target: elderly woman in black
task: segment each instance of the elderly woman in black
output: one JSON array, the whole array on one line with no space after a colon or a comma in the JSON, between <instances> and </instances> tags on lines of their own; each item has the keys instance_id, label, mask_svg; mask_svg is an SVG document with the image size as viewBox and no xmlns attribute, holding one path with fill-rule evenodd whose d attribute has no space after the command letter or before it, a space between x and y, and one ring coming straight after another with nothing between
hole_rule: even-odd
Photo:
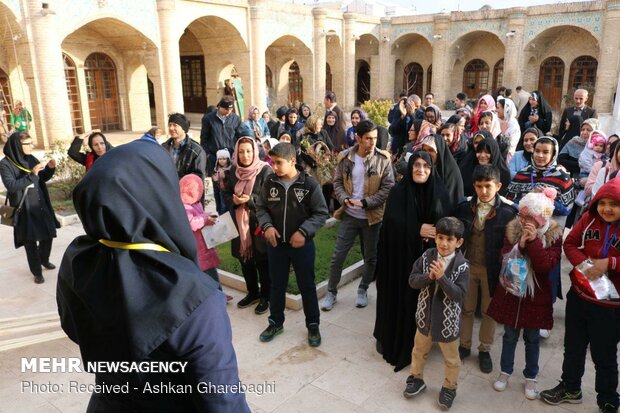
<instances>
[{"instance_id":1,"label":"elderly woman in black","mask_svg":"<svg viewBox=\"0 0 620 413\"><path fill-rule=\"evenodd\" d=\"M0 174L2 181L8 192L7 197L11 206L16 208L14 224L14 242L16 249L24 245L30 270L34 277L34 282L38 284L45 282L41 267L52 270L56 267L49 261L52 244L52 239L56 237L56 228L60 227L53 211L46 183L54 175L56 163L53 159L46 163L40 161L32 154L33 140L27 131L17 131L12 134L4 148L4 157L0 162Z\"/></svg>"},{"instance_id":2,"label":"elderly woman in black","mask_svg":"<svg viewBox=\"0 0 620 413\"><path fill-rule=\"evenodd\" d=\"M415 151L409 158L405 175L391 190L386 204L378 247L378 255L376 273L377 303L374 336L377 340L377 350L382 353L384 359L398 371L411 363L411 354L416 330L415 315L419 291L409 287L408 281L413 263L428 248L434 244L434 225L437 220L452 213L459 200L449 194L430 154L424 151Z\"/></svg>"},{"instance_id":3,"label":"elderly woman in black","mask_svg":"<svg viewBox=\"0 0 620 413\"><path fill-rule=\"evenodd\" d=\"M124 362L137 367L160 362L179 362L185 365L180 372L152 371L99 371L95 373L95 384L126 386L127 392L93 392L86 412L199 412L250 413L243 392L200 392L200 383L207 383L216 387L238 385L239 379L236 357L232 344L232 331L226 308L226 298L212 278L204 274L198 266L196 244L179 195L178 176L167 152L159 146L141 139L118 147L96 162L74 190L73 201L86 233L69 244L60 267L57 288L57 300L61 326L71 340L78 344L84 364L91 362ZM152 391L162 384L171 389L189 389L182 392Z\"/></svg>"}]
</instances>

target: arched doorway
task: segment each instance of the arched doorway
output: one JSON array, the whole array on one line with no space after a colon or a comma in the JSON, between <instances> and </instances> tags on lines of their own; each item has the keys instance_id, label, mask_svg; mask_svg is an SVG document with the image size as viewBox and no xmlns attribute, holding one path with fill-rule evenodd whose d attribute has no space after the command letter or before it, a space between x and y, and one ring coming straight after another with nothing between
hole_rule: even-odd
<instances>
[{"instance_id":1,"label":"arched doorway","mask_svg":"<svg viewBox=\"0 0 620 413\"><path fill-rule=\"evenodd\" d=\"M427 72L426 91L426 93L431 93L432 91L432 64L428 66Z\"/></svg>"},{"instance_id":2,"label":"arched doorway","mask_svg":"<svg viewBox=\"0 0 620 413\"><path fill-rule=\"evenodd\" d=\"M597 60L591 56L580 56L574 60L571 64L569 75L569 89L568 94L572 96L573 92L577 89L585 89L589 91L587 104L591 106L593 101L596 83L596 79L598 64Z\"/></svg>"},{"instance_id":3,"label":"arched doorway","mask_svg":"<svg viewBox=\"0 0 620 413\"><path fill-rule=\"evenodd\" d=\"M84 133L84 129L82 115L77 77L76 65L70 57L64 53L63 54L64 69L67 91L69 101L72 124L73 134L78 135Z\"/></svg>"},{"instance_id":4,"label":"arched doorway","mask_svg":"<svg viewBox=\"0 0 620 413\"><path fill-rule=\"evenodd\" d=\"M101 53L92 53L85 61L84 65L91 123L92 129L99 129L103 131L121 130L121 124L118 91L116 68L111 58L105 54Z\"/></svg>"},{"instance_id":5,"label":"arched doorway","mask_svg":"<svg viewBox=\"0 0 620 413\"><path fill-rule=\"evenodd\" d=\"M407 93L408 96L414 94L423 97L423 69L421 65L417 63L413 62L408 64L404 69L403 74L403 88Z\"/></svg>"},{"instance_id":6,"label":"arched doorway","mask_svg":"<svg viewBox=\"0 0 620 413\"><path fill-rule=\"evenodd\" d=\"M559 110L562 102L562 93L564 74L564 62L558 57L549 57L543 61L540 67L538 90L542 92L543 96L554 110Z\"/></svg>"},{"instance_id":7,"label":"arched doorway","mask_svg":"<svg viewBox=\"0 0 620 413\"><path fill-rule=\"evenodd\" d=\"M361 61L359 64L359 68L357 74L357 89L356 100L358 106L370 99L370 68L369 64L365 61Z\"/></svg>"},{"instance_id":8,"label":"arched doorway","mask_svg":"<svg viewBox=\"0 0 620 413\"><path fill-rule=\"evenodd\" d=\"M289 87L289 104L295 107L299 107L299 103L303 102L303 80L301 76L299 65L294 60L289 69L288 81Z\"/></svg>"},{"instance_id":9,"label":"arched doorway","mask_svg":"<svg viewBox=\"0 0 620 413\"><path fill-rule=\"evenodd\" d=\"M495 92L498 88L502 86L503 81L504 63L504 59L502 58L495 64L493 74L493 81L492 90Z\"/></svg>"},{"instance_id":10,"label":"arched doorway","mask_svg":"<svg viewBox=\"0 0 620 413\"><path fill-rule=\"evenodd\" d=\"M328 91L333 91L332 86L332 75L331 68L329 64L330 63L326 63L326 79L325 90Z\"/></svg>"},{"instance_id":11,"label":"arched doorway","mask_svg":"<svg viewBox=\"0 0 620 413\"><path fill-rule=\"evenodd\" d=\"M480 59L473 59L467 63L464 69L463 78L463 89L469 98L478 98L479 94L488 92L489 71L489 67L486 62Z\"/></svg>"},{"instance_id":12,"label":"arched doorway","mask_svg":"<svg viewBox=\"0 0 620 413\"><path fill-rule=\"evenodd\" d=\"M5 124L8 125L10 121L10 115L12 106L12 99L10 85L8 75L0 68L0 99L2 102L2 107L5 112ZM0 134L5 131L0 130Z\"/></svg>"}]
</instances>

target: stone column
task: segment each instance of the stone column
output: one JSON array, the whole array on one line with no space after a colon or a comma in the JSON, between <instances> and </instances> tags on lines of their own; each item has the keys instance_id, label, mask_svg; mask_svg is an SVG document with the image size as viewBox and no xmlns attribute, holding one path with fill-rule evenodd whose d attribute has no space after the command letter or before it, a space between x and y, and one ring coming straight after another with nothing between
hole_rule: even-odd
<instances>
[{"instance_id":1,"label":"stone column","mask_svg":"<svg viewBox=\"0 0 620 413\"><path fill-rule=\"evenodd\" d=\"M374 99L393 99L394 92L393 88L394 84L394 79L395 61L391 54L392 41L391 36L391 18L382 17L380 21L381 26L380 31L379 62L378 81L379 79L378 96L370 96Z\"/></svg>"},{"instance_id":2,"label":"stone column","mask_svg":"<svg viewBox=\"0 0 620 413\"><path fill-rule=\"evenodd\" d=\"M608 0L606 4L605 16L603 26L603 34L599 44L600 52L599 63L597 71L596 92L592 106L600 113L611 112L613 108L612 96L616 85L619 68L618 62L620 58L619 54L618 41L620 38L620 0Z\"/></svg>"},{"instance_id":3,"label":"stone column","mask_svg":"<svg viewBox=\"0 0 620 413\"><path fill-rule=\"evenodd\" d=\"M157 0L157 6L159 22L160 40L160 59L163 77L162 77L165 113L184 112L184 107L180 61L179 37L175 31L176 23L176 11L175 0Z\"/></svg>"},{"instance_id":4,"label":"stone column","mask_svg":"<svg viewBox=\"0 0 620 413\"><path fill-rule=\"evenodd\" d=\"M252 103L259 106L261 113L267 109L266 67L265 57L264 32L264 26L265 16L264 12L265 0L252 0L250 3L250 30L251 50L250 49L252 69L251 67L252 77Z\"/></svg>"},{"instance_id":5,"label":"stone column","mask_svg":"<svg viewBox=\"0 0 620 413\"><path fill-rule=\"evenodd\" d=\"M508 19L508 30L505 37L505 44L504 67L502 85L513 89L522 84L524 71L523 52L527 11L526 7L516 7L509 10Z\"/></svg>"},{"instance_id":6,"label":"stone column","mask_svg":"<svg viewBox=\"0 0 620 413\"><path fill-rule=\"evenodd\" d=\"M611 124L612 128L610 131L617 131L620 127L620 74L619 72L618 77L616 91L616 97L615 102L613 108L612 120Z\"/></svg>"},{"instance_id":7,"label":"stone column","mask_svg":"<svg viewBox=\"0 0 620 413\"><path fill-rule=\"evenodd\" d=\"M314 61L314 101L311 107L323 101L324 93L325 95L326 73L326 42L325 19L327 12L324 8L313 8L312 12L314 17L313 47Z\"/></svg>"},{"instance_id":8,"label":"stone column","mask_svg":"<svg viewBox=\"0 0 620 413\"><path fill-rule=\"evenodd\" d=\"M30 26L32 35L29 41L35 89L31 91L32 107L28 108L34 116L29 128L37 131L37 146L47 148L56 140L66 140L72 136L72 129L69 100L67 93L62 55L61 40L58 35L61 22L51 8L43 9L40 1L28 0L26 25ZM83 112L88 116L88 109Z\"/></svg>"},{"instance_id":9,"label":"stone column","mask_svg":"<svg viewBox=\"0 0 620 413\"><path fill-rule=\"evenodd\" d=\"M432 72L431 91L434 95L434 101L440 108L444 108L446 100L451 98L456 92L450 90L450 80L448 62L448 33L450 14L438 14L434 16L434 24L432 46ZM425 97L421 96L422 100Z\"/></svg>"},{"instance_id":10,"label":"stone column","mask_svg":"<svg viewBox=\"0 0 620 413\"><path fill-rule=\"evenodd\" d=\"M355 69L355 49L356 45L355 22L355 15L352 13L344 13L344 37L343 41L344 57L344 68L345 74L344 79L345 91L345 95L341 102L343 107L349 110L355 105L355 98L356 94L355 85L356 76Z\"/></svg>"}]
</instances>

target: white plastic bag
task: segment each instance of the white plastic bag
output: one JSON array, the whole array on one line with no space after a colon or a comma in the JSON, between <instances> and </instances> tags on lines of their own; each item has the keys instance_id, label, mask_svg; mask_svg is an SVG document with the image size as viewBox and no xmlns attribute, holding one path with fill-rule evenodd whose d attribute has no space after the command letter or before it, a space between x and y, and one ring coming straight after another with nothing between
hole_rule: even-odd
<instances>
[{"instance_id":1,"label":"white plastic bag","mask_svg":"<svg viewBox=\"0 0 620 413\"><path fill-rule=\"evenodd\" d=\"M528 257L521 253L518 243L503 257L502 266L499 277L500 284L508 292L518 297L524 297L528 291L533 298L534 293L534 276L530 260Z\"/></svg>"}]
</instances>

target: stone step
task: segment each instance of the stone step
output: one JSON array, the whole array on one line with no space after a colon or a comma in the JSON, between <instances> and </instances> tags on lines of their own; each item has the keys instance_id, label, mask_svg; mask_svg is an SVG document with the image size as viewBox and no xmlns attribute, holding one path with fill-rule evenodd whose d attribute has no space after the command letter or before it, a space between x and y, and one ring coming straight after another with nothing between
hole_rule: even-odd
<instances>
[{"instance_id":1,"label":"stone step","mask_svg":"<svg viewBox=\"0 0 620 413\"><path fill-rule=\"evenodd\" d=\"M56 311L16 317L0 319L0 352L58 339L66 336L60 327L60 323L58 314Z\"/></svg>"}]
</instances>

